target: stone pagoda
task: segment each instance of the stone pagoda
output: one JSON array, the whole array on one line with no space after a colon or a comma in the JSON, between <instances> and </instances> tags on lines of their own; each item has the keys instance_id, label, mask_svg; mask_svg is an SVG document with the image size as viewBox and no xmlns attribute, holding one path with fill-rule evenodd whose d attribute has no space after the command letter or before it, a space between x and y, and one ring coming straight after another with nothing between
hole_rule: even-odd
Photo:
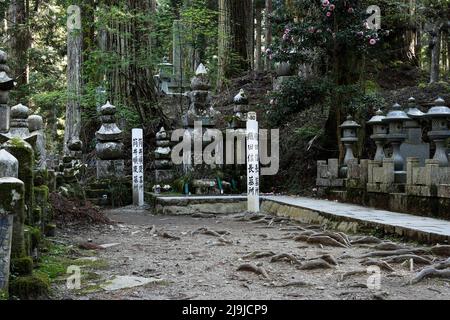
<instances>
[{"instance_id":1,"label":"stone pagoda","mask_svg":"<svg viewBox=\"0 0 450 320\"><path fill-rule=\"evenodd\" d=\"M116 107L112 105L108 102L102 106L100 111L102 124L100 128L96 133L97 142L96 147L96 151L98 159L97 162L97 179L100 179L112 177L122 177L124 173L123 146L122 139L122 132L118 127L116 123Z\"/></svg>"},{"instance_id":2,"label":"stone pagoda","mask_svg":"<svg viewBox=\"0 0 450 320\"><path fill-rule=\"evenodd\" d=\"M155 151L155 182L158 184L171 182L173 179L173 165L171 160L171 156L170 137L163 126L156 135L156 141L157 147Z\"/></svg>"}]
</instances>

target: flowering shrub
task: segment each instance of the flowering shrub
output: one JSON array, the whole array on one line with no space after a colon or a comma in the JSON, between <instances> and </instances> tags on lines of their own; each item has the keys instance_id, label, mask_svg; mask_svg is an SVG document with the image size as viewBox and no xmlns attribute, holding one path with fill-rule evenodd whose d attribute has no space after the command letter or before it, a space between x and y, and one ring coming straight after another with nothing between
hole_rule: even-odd
<instances>
[{"instance_id":1,"label":"flowering shrub","mask_svg":"<svg viewBox=\"0 0 450 320\"><path fill-rule=\"evenodd\" d=\"M339 49L340 46L350 47L359 52L363 52L377 45L380 40L381 32L369 29L366 21L369 16L366 12L367 5L364 1L352 0L296 0L291 7L284 6L282 0L275 4L276 9L271 18L275 25L274 42L272 47L267 49L266 53L269 58L279 62L288 61L292 63L308 62L307 49L321 48L327 51Z\"/></svg>"}]
</instances>

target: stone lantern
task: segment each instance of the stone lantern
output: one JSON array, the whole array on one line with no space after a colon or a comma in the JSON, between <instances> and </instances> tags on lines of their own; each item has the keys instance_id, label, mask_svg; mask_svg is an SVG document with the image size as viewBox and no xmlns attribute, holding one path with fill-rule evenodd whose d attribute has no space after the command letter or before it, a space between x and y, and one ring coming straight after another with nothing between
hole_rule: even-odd
<instances>
[{"instance_id":1,"label":"stone lantern","mask_svg":"<svg viewBox=\"0 0 450 320\"><path fill-rule=\"evenodd\" d=\"M353 152L353 146L358 140L357 133L357 129L361 127L360 125L353 120L352 116L349 115L346 121L341 124L340 127L343 131L342 132L342 136L341 140L344 144L346 151L343 163L341 170L341 176L345 176L347 172L349 162L355 158Z\"/></svg>"},{"instance_id":2,"label":"stone lantern","mask_svg":"<svg viewBox=\"0 0 450 320\"><path fill-rule=\"evenodd\" d=\"M166 57L164 57L163 62L159 64L158 65L159 73L154 77L157 78L158 86L159 91L169 95L170 92L170 88L173 84L171 83L172 81L174 70L174 65L168 62Z\"/></svg>"},{"instance_id":3,"label":"stone lantern","mask_svg":"<svg viewBox=\"0 0 450 320\"><path fill-rule=\"evenodd\" d=\"M404 162L405 160L401 154L400 150L400 146L402 142L406 140L407 136L404 130L403 124L410 119L398 103L395 103L390 110L386 116L383 121L388 124L389 128L389 132L386 137L387 142L391 143L393 149L392 158L394 162L394 170L397 172L404 172Z\"/></svg>"},{"instance_id":4,"label":"stone lantern","mask_svg":"<svg viewBox=\"0 0 450 320\"><path fill-rule=\"evenodd\" d=\"M449 162L445 143L446 139L450 137L450 132L448 124L450 117L450 109L445 105L445 101L441 98L439 98L434 101L435 106L431 108L423 117L431 119L432 125L432 131L428 131L428 135L431 140L435 142L436 146L435 154L433 159L438 160L441 167L448 166Z\"/></svg>"},{"instance_id":5,"label":"stone lantern","mask_svg":"<svg viewBox=\"0 0 450 320\"><path fill-rule=\"evenodd\" d=\"M385 157L384 150L384 146L386 139L388 128L384 122L385 117L380 108L376 113L367 123L368 124L373 126L373 133L370 137L375 143L377 148L374 160L378 161L382 161Z\"/></svg>"},{"instance_id":6,"label":"stone lantern","mask_svg":"<svg viewBox=\"0 0 450 320\"><path fill-rule=\"evenodd\" d=\"M9 91L14 88L14 81L8 75L9 69L6 63L7 61L7 57L6 53L0 50L0 133L6 133L9 131L10 123L10 107L8 106L9 96Z\"/></svg>"}]
</instances>

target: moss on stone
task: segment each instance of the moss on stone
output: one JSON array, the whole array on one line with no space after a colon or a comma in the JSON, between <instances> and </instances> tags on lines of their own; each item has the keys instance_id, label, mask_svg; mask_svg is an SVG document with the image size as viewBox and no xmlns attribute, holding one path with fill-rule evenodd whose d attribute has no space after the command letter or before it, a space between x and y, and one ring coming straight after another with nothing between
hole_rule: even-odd
<instances>
[{"instance_id":1,"label":"moss on stone","mask_svg":"<svg viewBox=\"0 0 450 320\"><path fill-rule=\"evenodd\" d=\"M37 186L42 186L46 184L48 180L48 173L47 169L43 169L39 170L35 170L34 173L34 185Z\"/></svg>"},{"instance_id":2,"label":"moss on stone","mask_svg":"<svg viewBox=\"0 0 450 320\"><path fill-rule=\"evenodd\" d=\"M8 291L4 289L0 289L0 301L4 300L8 300L9 296Z\"/></svg>"},{"instance_id":3,"label":"moss on stone","mask_svg":"<svg viewBox=\"0 0 450 320\"><path fill-rule=\"evenodd\" d=\"M34 195L33 188L34 184L33 179L34 155L33 149L30 144L19 138L12 138L4 144L5 149L10 153L17 159L19 163L18 178L24 182L25 188L25 203L27 207L27 212L26 218L27 222L31 216L32 211L33 207Z\"/></svg>"},{"instance_id":4,"label":"moss on stone","mask_svg":"<svg viewBox=\"0 0 450 320\"><path fill-rule=\"evenodd\" d=\"M25 256L25 250L23 230L23 226L25 218L24 201L24 183L14 178L8 179L4 178L0 184L0 215L9 214L14 214L13 226L13 230L11 251L11 255L13 258Z\"/></svg>"},{"instance_id":5,"label":"moss on stone","mask_svg":"<svg viewBox=\"0 0 450 320\"><path fill-rule=\"evenodd\" d=\"M29 275L31 275L33 270L33 261L31 257L27 256L19 258L13 258L11 261L11 273L22 276Z\"/></svg>"},{"instance_id":6,"label":"moss on stone","mask_svg":"<svg viewBox=\"0 0 450 320\"><path fill-rule=\"evenodd\" d=\"M11 297L15 297L19 299L24 300L44 299L48 298L50 291L50 282L48 276L43 273L36 272L31 275L19 277L12 278L9 285L9 294Z\"/></svg>"}]
</instances>

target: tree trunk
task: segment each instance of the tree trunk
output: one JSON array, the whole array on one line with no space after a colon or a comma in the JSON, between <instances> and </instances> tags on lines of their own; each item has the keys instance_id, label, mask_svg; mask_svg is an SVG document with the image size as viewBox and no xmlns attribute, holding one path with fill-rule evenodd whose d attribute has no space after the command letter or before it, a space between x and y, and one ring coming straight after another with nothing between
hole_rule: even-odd
<instances>
[{"instance_id":1,"label":"tree trunk","mask_svg":"<svg viewBox=\"0 0 450 320\"><path fill-rule=\"evenodd\" d=\"M240 75L241 73L252 69L254 52L254 43L253 1L251 0L219 0L219 30L218 53L218 81L217 86L219 90L223 89L226 79Z\"/></svg>"},{"instance_id":2,"label":"tree trunk","mask_svg":"<svg viewBox=\"0 0 450 320\"><path fill-rule=\"evenodd\" d=\"M31 45L31 40L28 22L28 1L24 0L12 0L9 6L8 19L8 28L10 39L10 51L12 74L16 81L18 90L15 91L15 100L18 102L28 103L22 100L27 95L23 90L28 83L29 72L28 63L28 56Z\"/></svg>"},{"instance_id":3,"label":"tree trunk","mask_svg":"<svg viewBox=\"0 0 450 320\"><path fill-rule=\"evenodd\" d=\"M258 71L262 71L262 9L260 8L255 8L255 16L256 24L255 31L256 35L255 46L255 70Z\"/></svg>"},{"instance_id":4,"label":"tree trunk","mask_svg":"<svg viewBox=\"0 0 450 320\"><path fill-rule=\"evenodd\" d=\"M272 43L272 27L270 19L270 15L272 14L272 0L266 0L266 4L265 25L265 47L266 49L270 47ZM272 64L270 59L266 55L265 64L265 69L269 71L272 69Z\"/></svg>"},{"instance_id":5,"label":"tree trunk","mask_svg":"<svg viewBox=\"0 0 450 320\"><path fill-rule=\"evenodd\" d=\"M72 148L76 142L80 141L81 121L81 104L82 82L81 70L82 62L82 43L83 39L82 34L82 30L74 25L68 30L67 39L67 93L68 95L67 100L65 126L64 143L64 155L68 156L72 155Z\"/></svg>"}]
</instances>

